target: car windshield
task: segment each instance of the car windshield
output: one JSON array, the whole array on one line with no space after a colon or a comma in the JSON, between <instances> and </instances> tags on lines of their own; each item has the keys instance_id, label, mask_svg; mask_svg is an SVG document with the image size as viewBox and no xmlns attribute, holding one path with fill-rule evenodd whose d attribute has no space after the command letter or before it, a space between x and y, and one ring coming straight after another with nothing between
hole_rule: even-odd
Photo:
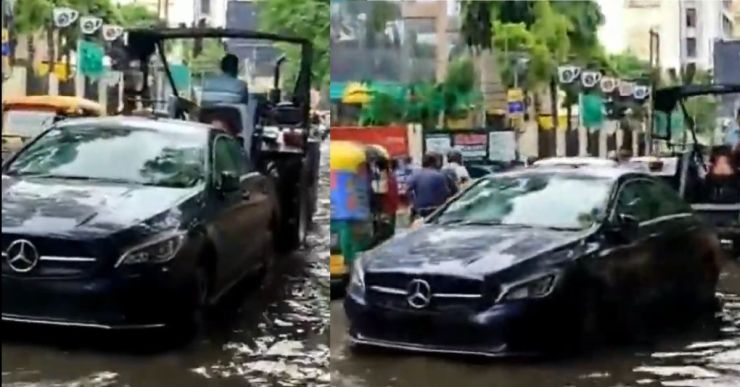
<instances>
[{"instance_id":1,"label":"car windshield","mask_svg":"<svg viewBox=\"0 0 740 387\"><path fill-rule=\"evenodd\" d=\"M6 112L6 125L8 133L20 135L26 137L35 137L54 123L54 119L56 115L55 111L37 110L11 110Z\"/></svg>"},{"instance_id":2,"label":"car windshield","mask_svg":"<svg viewBox=\"0 0 740 387\"><path fill-rule=\"evenodd\" d=\"M3 173L8 175L31 176L118 182L171 187L192 187L205 177L205 158L207 146L207 131L178 132L180 133L126 127L66 126L61 128L54 128L48 131L21 153L5 168Z\"/></svg>"},{"instance_id":3,"label":"car windshield","mask_svg":"<svg viewBox=\"0 0 740 387\"><path fill-rule=\"evenodd\" d=\"M443 224L490 224L577 230L587 228L603 218L612 185L611 179L576 175L532 173L515 176L496 176L484 178L451 203L431 222Z\"/></svg>"}]
</instances>

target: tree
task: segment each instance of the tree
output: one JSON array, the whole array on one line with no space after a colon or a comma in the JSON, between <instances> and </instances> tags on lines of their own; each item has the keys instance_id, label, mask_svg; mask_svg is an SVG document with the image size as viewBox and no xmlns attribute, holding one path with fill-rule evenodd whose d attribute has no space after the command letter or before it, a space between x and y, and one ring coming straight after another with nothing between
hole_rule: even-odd
<instances>
[{"instance_id":1,"label":"tree","mask_svg":"<svg viewBox=\"0 0 740 387\"><path fill-rule=\"evenodd\" d=\"M119 12L122 24L125 28L142 27L151 27L157 25L160 21L158 15L147 7L137 4L127 4L119 7Z\"/></svg>"},{"instance_id":2,"label":"tree","mask_svg":"<svg viewBox=\"0 0 740 387\"><path fill-rule=\"evenodd\" d=\"M329 35L330 31L329 0L307 0L303 1L285 0L261 0L262 7L260 8L261 28L266 31L308 38L312 39L314 52L313 59L313 84L319 88L328 84L329 78ZM294 84L299 70L300 58L300 51L296 46L280 45L288 57L284 72L284 83L290 85Z\"/></svg>"},{"instance_id":3,"label":"tree","mask_svg":"<svg viewBox=\"0 0 740 387\"><path fill-rule=\"evenodd\" d=\"M45 31L49 53L49 66L51 75L56 64L59 48L66 52L67 64L69 74L69 59L71 51L75 48L76 43L79 38L79 29L76 24L61 31L59 37L54 35L55 28L52 19L54 7L69 7L79 12L81 16L90 15L100 17L107 23L113 23L117 24L121 22L121 17L117 9L110 0L26 0L16 2L14 30L19 34L24 34L28 35L29 66L33 66L31 62L35 53L34 36L37 32ZM67 42L61 48L57 41L63 36Z\"/></svg>"},{"instance_id":4,"label":"tree","mask_svg":"<svg viewBox=\"0 0 740 387\"><path fill-rule=\"evenodd\" d=\"M27 36L28 61L26 66L28 75L33 72L33 59L35 55L35 35L50 25L52 12L54 5L53 1L49 0L27 0L29 1L16 2L13 29L14 27L16 36L23 34Z\"/></svg>"}]
</instances>

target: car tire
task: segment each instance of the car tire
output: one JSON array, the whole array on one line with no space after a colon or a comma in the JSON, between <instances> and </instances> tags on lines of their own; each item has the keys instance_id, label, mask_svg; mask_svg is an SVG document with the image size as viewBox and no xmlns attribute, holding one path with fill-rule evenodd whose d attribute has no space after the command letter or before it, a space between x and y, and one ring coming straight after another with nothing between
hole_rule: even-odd
<instances>
[{"instance_id":1,"label":"car tire","mask_svg":"<svg viewBox=\"0 0 740 387\"><path fill-rule=\"evenodd\" d=\"M575 344L573 349L580 351L590 351L602 344L604 336L603 328L604 330L603 318L599 301L598 292L593 288L585 292L580 301L577 307L577 321L573 326L575 329L570 336Z\"/></svg>"},{"instance_id":2,"label":"car tire","mask_svg":"<svg viewBox=\"0 0 740 387\"><path fill-rule=\"evenodd\" d=\"M202 330L205 324L206 310L211 287L211 281L209 273L205 265L199 265L196 269L193 275L192 282L191 294L186 306L180 315L171 325L173 332L178 339L187 340L199 334Z\"/></svg>"},{"instance_id":3,"label":"car tire","mask_svg":"<svg viewBox=\"0 0 740 387\"><path fill-rule=\"evenodd\" d=\"M262 265L258 273L261 284L263 287L269 284L271 281L275 271L275 250L276 244L273 232L271 233L270 240L266 243L265 250L262 255L263 260Z\"/></svg>"},{"instance_id":4,"label":"car tire","mask_svg":"<svg viewBox=\"0 0 740 387\"><path fill-rule=\"evenodd\" d=\"M282 208L283 212L281 230L279 237L280 252L283 253L298 249L305 244L308 231L310 227L310 207L308 201L308 172L305 163L299 159L295 159L288 162L283 175L281 176Z\"/></svg>"}]
</instances>

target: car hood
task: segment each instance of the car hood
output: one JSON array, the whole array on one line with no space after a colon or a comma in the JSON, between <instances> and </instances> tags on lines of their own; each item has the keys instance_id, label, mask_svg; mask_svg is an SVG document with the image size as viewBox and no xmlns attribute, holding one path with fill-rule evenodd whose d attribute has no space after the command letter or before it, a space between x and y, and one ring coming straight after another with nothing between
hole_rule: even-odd
<instances>
[{"instance_id":1,"label":"car hood","mask_svg":"<svg viewBox=\"0 0 740 387\"><path fill-rule=\"evenodd\" d=\"M144 222L156 216L176 211L178 204L198 191L194 189L185 189L102 183L87 181L71 181L58 179L20 178L2 176L2 233L16 233L37 234L75 237L81 234L110 234Z\"/></svg>"},{"instance_id":2,"label":"car hood","mask_svg":"<svg viewBox=\"0 0 740 387\"><path fill-rule=\"evenodd\" d=\"M427 225L416 230L392 239L380 246L369 254L365 267L365 271L410 273L415 274L446 274L464 277L482 278L533 258L539 257L548 252L584 239L590 231L557 231L548 229L499 226L449 226Z\"/></svg>"}]
</instances>

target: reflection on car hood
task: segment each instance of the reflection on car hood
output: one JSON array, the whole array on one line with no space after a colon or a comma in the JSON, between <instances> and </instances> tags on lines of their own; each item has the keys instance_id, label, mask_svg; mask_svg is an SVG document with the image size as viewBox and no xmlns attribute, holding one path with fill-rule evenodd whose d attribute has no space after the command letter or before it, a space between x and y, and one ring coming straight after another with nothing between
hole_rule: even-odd
<instances>
[{"instance_id":1,"label":"reflection on car hood","mask_svg":"<svg viewBox=\"0 0 740 387\"><path fill-rule=\"evenodd\" d=\"M589 231L557 231L545 229L521 228L502 226L450 226L429 225L390 240L371 253L372 258L367 262L366 271L380 271L454 275L464 277L480 278L507 268L513 265L583 238L587 235Z\"/></svg>"},{"instance_id":2,"label":"reflection on car hood","mask_svg":"<svg viewBox=\"0 0 740 387\"><path fill-rule=\"evenodd\" d=\"M38 234L62 236L81 236L85 234L109 234L142 222L173 208L187 197L195 193L197 189L181 189L132 185L98 183L90 181L66 181L58 179L19 178L2 176L2 232Z\"/></svg>"}]
</instances>

